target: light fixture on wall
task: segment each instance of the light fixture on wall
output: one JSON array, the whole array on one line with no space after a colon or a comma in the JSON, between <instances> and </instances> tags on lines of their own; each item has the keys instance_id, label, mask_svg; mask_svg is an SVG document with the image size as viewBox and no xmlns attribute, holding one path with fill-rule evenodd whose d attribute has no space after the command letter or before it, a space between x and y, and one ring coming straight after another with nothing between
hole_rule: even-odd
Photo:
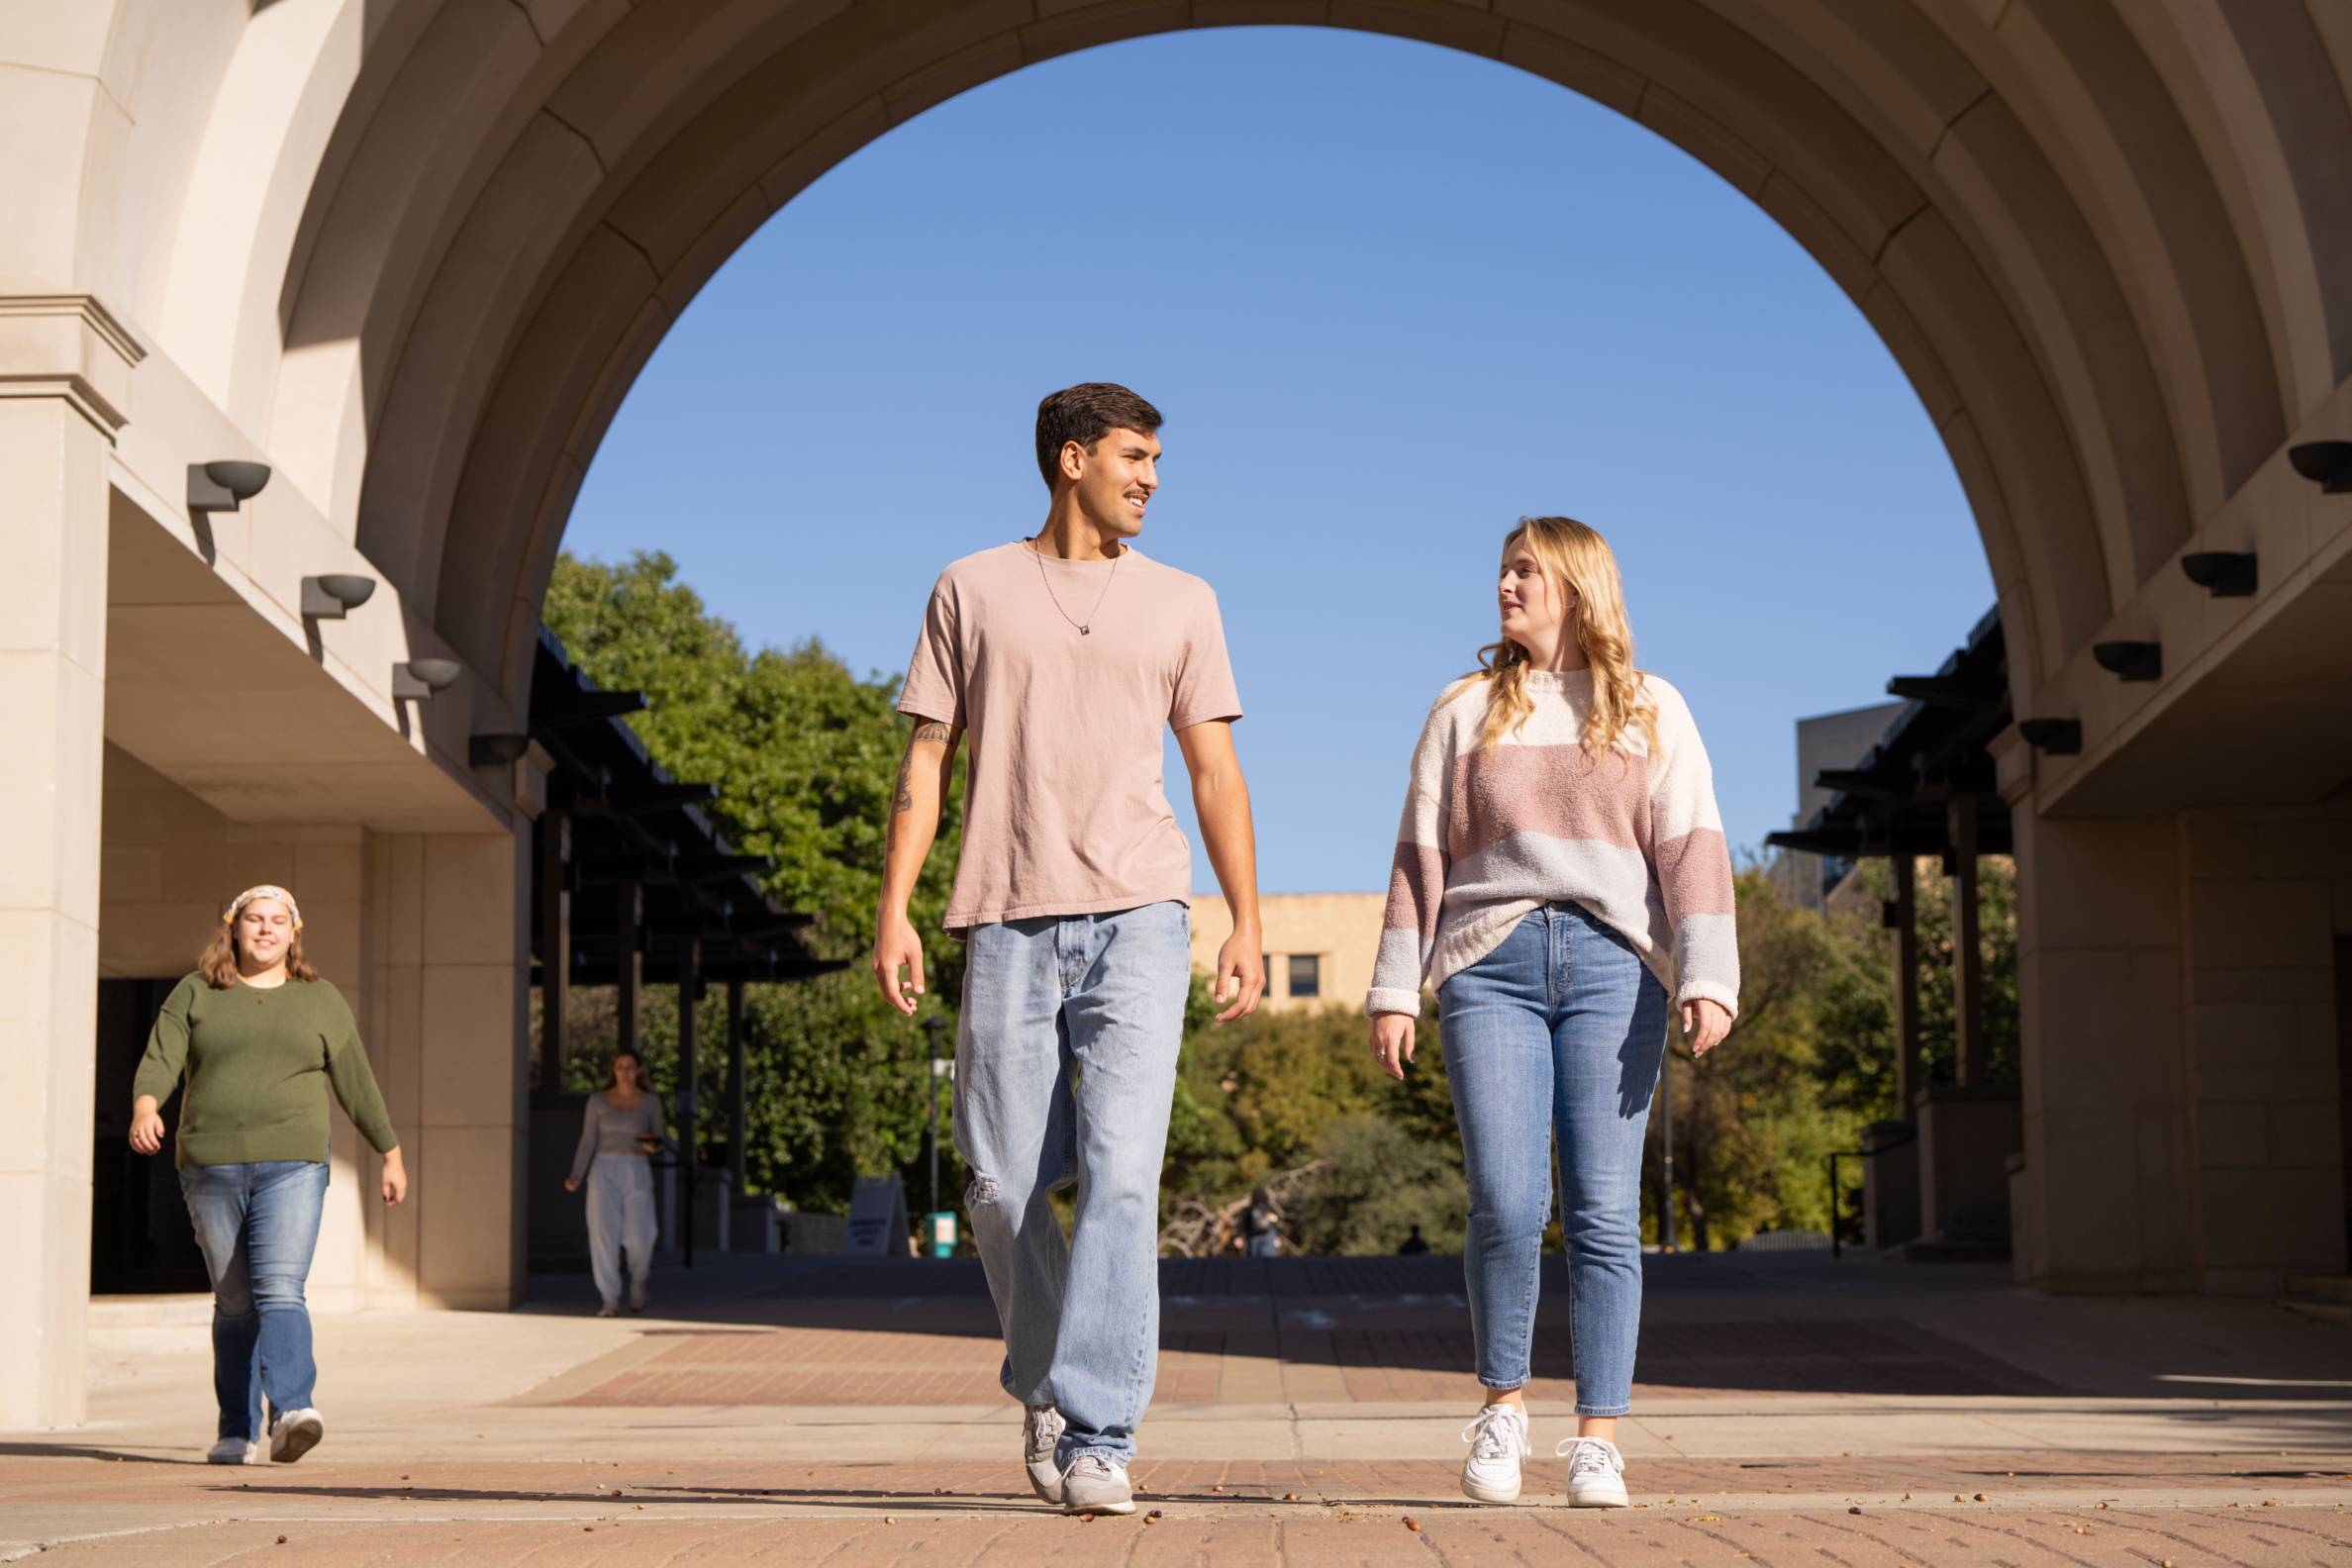
<instances>
[{"instance_id":1,"label":"light fixture on wall","mask_svg":"<svg viewBox=\"0 0 2352 1568\"><path fill-rule=\"evenodd\" d=\"M303 577L301 581L301 615L307 619L341 619L367 601L377 586L376 579L360 574L336 573Z\"/></svg>"},{"instance_id":2,"label":"light fixture on wall","mask_svg":"<svg viewBox=\"0 0 2352 1568\"><path fill-rule=\"evenodd\" d=\"M2289 448L2290 462L2297 472L2306 479L2318 484L2325 495L2352 492L2352 441L2324 441L2299 444Z\"/></svg>"},{"instance_id":3,"label":"light fixture on wall","mask_svg":"<svg viewBox=\"0 0 2352 1568\"><path fill-rule=\"evenodd\" d=\"M472 735L469 739L469 764L477 768L508 766L521 759L533 743L528 734L486 733Z\"/></svg>"},{"instance_id":4,"label":"light fixture on wall","mask_svg":"<svg viewBox=\"0 0 2352 1568\"><path fill-rule=\"evenodd\" d=\"M407 700L426 701L454 682L462 671L460 663L455 659L426 658L397 663L393 667L392 696L396 702Z\"/></svg>"},{"instance_id":5,"label":"light fixture on wall","mask_svg":"<svg viewBox=\"0 0 2352 1568\"><path fill-rule=\"evenodd\" d=\"M2018 720L2016 726L2021 736L2036 749L2050 755L2078 755L2082 749L2082 725L2078 719L2041 717Z\"/></svg>"},{"instance_id":6,"label":"light fixture on wall","mask_svg":"<svg viewBox=\"0 0 2352 1568\"><path fill-rule=\"evenodd\" d=\"M2093 647L2094 657L2100 665L2125 682L2148 682L2160 679L2162 672L2161 645L2155 641L2117 640L2095 643Z\"/></svg>"},{"instance_id":7,"label":"light fixture on wall","mask_svg":"<svg viewBox=\"0 0 2352 1568\"><path fill-rule=\"evenodd\" d=\"M245 460L215 460L189 464L187 470L187 509L192 514L235 510L265 487L273 471L266 464Z\"/></svg>"},{"instance_id":8,"label":"light fixture on wall","mask_svg":"<svg viewBox=\"0 0 2352 1568\"><path fill-rule=\"evenodd\" d=\"M2254 595L2257 587L2257 556L2249 552L2210 551L2186 554L2181 560L2183 570L2193 583L2205 588L2214 597L2242 597Z\"/></svg>"}]
</instances>

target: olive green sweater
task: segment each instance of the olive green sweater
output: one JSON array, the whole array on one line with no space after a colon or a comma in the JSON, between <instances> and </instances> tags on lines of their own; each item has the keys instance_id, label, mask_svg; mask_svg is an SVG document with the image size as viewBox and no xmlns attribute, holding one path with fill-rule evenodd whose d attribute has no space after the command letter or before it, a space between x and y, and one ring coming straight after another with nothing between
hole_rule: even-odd
<instances>
[{"instance_id":1,"label":"olive green sweater","mask_svg":"<svg viewBox=\"0 0 2352 1568\"><path fill-rule=\"evenodd\" d=\"M323 979L260 989L240 982L220 991L193 972L176 985L161 1010L135 1080L134 1095L164 1101L186 1075L187 1085L177 1127L176 1164L183 1168L269 1161L325 1161L329 1145L328 1086L354 1125L378 1152L389 1152L398 1142L348 1007L336 987Z\"/></svg>"}]
</instances>

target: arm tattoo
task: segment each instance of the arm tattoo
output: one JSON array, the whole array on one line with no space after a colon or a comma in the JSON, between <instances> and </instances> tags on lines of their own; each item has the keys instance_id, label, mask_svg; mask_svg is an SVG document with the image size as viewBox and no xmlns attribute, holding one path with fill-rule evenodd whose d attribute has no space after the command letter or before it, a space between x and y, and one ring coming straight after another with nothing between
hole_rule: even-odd
<instances>
[{"instance_id":1,"label":"arm tattoo","mask_svg":"<svg viewBox=\"0 0 2352 1568\"><path fill-rule=\"evenodd\" d=\"M899 771L894 798L894 815L912 811L914 803L911 788L913 748L911 743ZM953 733L949 726L941 722L927 720L918 724L911 738L913 742L933 741L952 744Z\"/></svg>"}]
</instances>

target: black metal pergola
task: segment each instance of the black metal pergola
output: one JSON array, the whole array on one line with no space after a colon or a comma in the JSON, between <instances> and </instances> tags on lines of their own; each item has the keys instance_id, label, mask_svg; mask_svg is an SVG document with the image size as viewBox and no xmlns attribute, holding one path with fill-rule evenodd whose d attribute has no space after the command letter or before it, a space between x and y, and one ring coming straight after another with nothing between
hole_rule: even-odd
<instances>
[{"instance_id":1,"label":"black metal pergola","mask_svg":"<svg viewBox=\"0 0 2352 1568\"><path fill-rule=\"evenodd\" d=\"M532 859L532 977L541 993L541 1043L536 1088L561 1091L567 1059L564 999L572 984L616 987L621 1046L637 1048L644 986L663 983L679 987L679 1088L674 1108L691 1185L699 1112L694 1087L699 1043L695 1003L714 980L727 987L728 1146L735 1190L741 1191L745 1127L744 985L804 979L846 967L815 956L806 939L810 917L778 907L759 887L768 859L736 851L701 808L717 796L712 784L678 782L653 760L623 717L647 706L642 693L607 691L574 665L559 640L542 628L536 658L528 736L552 760Z\"/></svg>"},{"instance_id":2,"label":"black metal pergola","mask_svg":"<svg viewBox=\"0 0 2352 1568\"><path fill-rule=\"evenodd\" d=\"M1803 827L1767 834L1770 845L1845 860L1882 856L1891 859L1893 897L1885 901L1881 919L1895 933L1899 1105L1908 1117L1924 1083L1919 1032L1913 858L1939 855L1954 886L1955 1077L1961 1085L1982 1085L1988 1076L1979 929L1979 855L2013 853L2010 813L1997 789L1989 742L2012 722L2006 644L1998 610L1988 612L1932 675L1894 677L1886 691L1906 701L1879 739L1848 767L1821 770L1813 781L1832 796Z\"/></svg>"}]
</instances>

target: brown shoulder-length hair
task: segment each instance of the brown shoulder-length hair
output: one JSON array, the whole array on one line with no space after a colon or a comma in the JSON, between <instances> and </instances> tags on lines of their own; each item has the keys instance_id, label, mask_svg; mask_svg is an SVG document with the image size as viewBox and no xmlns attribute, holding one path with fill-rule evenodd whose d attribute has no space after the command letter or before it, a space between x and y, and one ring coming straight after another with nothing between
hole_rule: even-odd
<instances>
[{"instance_id":1,"label":"brown shoulder-length hair","mask_svg":"<svg viewBox=\"0 0 2352 1568\"><path fill-rule=\"evenodd\" d=\"M226 917L216 925L198 960L198 968L213 989L229 989L239 981L239 969L234 923ZM319 977L317 970L307 962L303 952L300 927L291 931L284 965L290 978L302 982L316 981Z\"/></svg>"}]
</instances>

